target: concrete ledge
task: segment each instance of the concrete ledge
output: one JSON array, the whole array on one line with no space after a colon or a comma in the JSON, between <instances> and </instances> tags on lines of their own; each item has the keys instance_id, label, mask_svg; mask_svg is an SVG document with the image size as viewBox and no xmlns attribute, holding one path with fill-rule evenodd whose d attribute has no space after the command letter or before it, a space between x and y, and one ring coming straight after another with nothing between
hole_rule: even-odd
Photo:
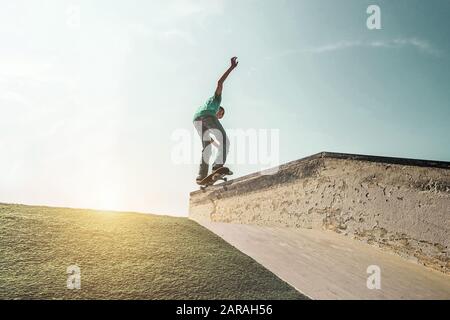
<instances>
[{"instance_id":1,"label":"concrete ledge","mask_svg":"<svg viewBox=\"0 0 450 320\"><path fill-rule=\"evenodd\" d=\"M406 159L322 152L318 154L282 165L276 173L269 175L257 173L238 178L225 190L219 185L204 192L198 191L190 193L190 217L197 220L201 219L209 221L237 223L268 226L331 230L393 252L407 259L413 260L442 272L449 274L450 194L450 162Z\"/></svg>"}]
</instances>

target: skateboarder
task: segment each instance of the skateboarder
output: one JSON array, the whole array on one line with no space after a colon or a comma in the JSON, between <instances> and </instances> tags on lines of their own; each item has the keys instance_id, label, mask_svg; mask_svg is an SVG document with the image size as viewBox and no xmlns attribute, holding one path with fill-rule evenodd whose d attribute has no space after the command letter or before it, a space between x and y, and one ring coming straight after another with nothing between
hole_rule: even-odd
<instances>
[{"instance_id":1,"label":"skateboarder","mask_svg":"<svg viewBox=\"0 0 450 320\"><path fill-rule=\"evenodd\" d=\"M238 64L237 57L233 57L231 60L231 65L218 81L214 96L210 97L205 103L205 104L198 108L193 118L195 127L202 141L202 157L198 175L195 181L199 184L208 175L209 165L208 161L211 155L211 143L218 145L218 153L212 167L212 172L224 166L229 148L229 141L225 131L219 121L224 116L225 110L221 105L221 96L224 83L230 73ZM210 135L211 133L215 139L211 138Z\"/></svg>"}]
</instances>

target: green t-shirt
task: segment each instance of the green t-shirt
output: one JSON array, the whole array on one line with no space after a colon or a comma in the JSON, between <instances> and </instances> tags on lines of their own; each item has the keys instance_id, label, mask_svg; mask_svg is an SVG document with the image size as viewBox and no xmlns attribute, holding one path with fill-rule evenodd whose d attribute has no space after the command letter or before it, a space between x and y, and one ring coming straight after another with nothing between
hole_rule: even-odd
<instances>
[{"instance_id":1,"label":"green t-shirt","mask_svg":"<svg viewBox=\"0 0 450 320\"><path fill-rule=\"evenodd\" d=\"M215 95L211 97L203 104L203 105L198 108L194 115L193 121L194 120L195 121L197 119L202 116L209 115L216 116L216 114L219 109L221 101L221 95L217 96Z\"/></svg>"}]
</instances>

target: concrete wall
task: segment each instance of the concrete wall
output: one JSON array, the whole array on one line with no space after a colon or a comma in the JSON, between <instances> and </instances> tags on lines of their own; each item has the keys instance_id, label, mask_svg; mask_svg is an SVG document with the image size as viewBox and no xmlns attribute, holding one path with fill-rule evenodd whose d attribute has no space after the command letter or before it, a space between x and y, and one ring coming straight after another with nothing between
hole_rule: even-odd
<instances>
[{"instance_id":1,"label":"concrete wall","mask_svg":"<svg viewBox=\"0 0 450 320\"><path fill-rule=\"evenodd\" d=\"M446 273L450 273L449 251L450 219L450 163L329 153L322 153L283 165L277 173L272 175L254 174L237 179L225 190L220 186L215 186L205 192L199 191L191 193L190 204L190 217L194 219L206 219L223 222L331 230L392 251L402 256Z\"/></svg>"}]
</instances>

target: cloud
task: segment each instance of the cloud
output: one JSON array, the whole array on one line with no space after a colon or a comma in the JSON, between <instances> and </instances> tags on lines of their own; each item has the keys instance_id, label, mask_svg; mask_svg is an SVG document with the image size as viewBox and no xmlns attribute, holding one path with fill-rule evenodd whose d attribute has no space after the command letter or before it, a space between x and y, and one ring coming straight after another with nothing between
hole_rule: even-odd
<instances>
[{"instance_id":1,"label":"cloud","mask_svg":"<svg viewBox=\"0 0 450 320\"><path fill-rule=\"evenodd\" d=\"M265 59L271 59L284 57L296 54L307 53L320 54L354 48L386 48L391 49L412 48L424 53L436 56L440 55L440 51L425 40L414 38L397 38L399 39L388 40L366 41L341 41L324 45L299 49L295 49L287 50L278 54L275 56L268 57Z\"/></svg>"},{"instance_id":2,"label":"cloud","mask_svg":"<svg viewBox=\"0 0 450 320\"><path fill-rule=\"evenodd\" d=\"M197 44L196 43L193 33L187 31L180 28L174 27L169 28L165 29L164 28L158 29L142 23L132 23L128 25L128 33L132 35L142 36L159 40L160 41L164 41L181 40L191 45Z\"/></svg>"},{"instance_id":3,"label":"cloud","mask_svg":"<svg viewBox=\"0 0 450 320\"><path fill-rule=\"evenodd\" d=\"M366 47L367 48L400 48L411 47L425 53L435 55L440 52L429 43L425 40L414 38L400 38L400 39L373 41L364 42L362 41L343 41L335 43L317 47L313 47L301 50L305 52L320 53L342 50L350 48Z\"/></svg>"},{"instance_id":4,"label":"cloud","mask_svg":"<svg viewBox=\"0 0 450 320\"><path fill-rule=\"evenodd\" d=\"M172 29L162 32L162 37L166 39L179 39L193 46L196 42L192 33L179 29L175 28L176 29Z\"/></svg>"},{"instance_id":5,"label":"cloud","mask_svg":"<svg viewBox=\"0 0 450 320\"><path fill-rule=\"evenodd\" d=\"M203 18L208 16L222 14L224 10L224 4L223 0L176 0L171 2L169 6L170 14L172 17L179 18L190 17Z\"/></svg>"},{"instance_id":6,"label":"cloud","mask_svg":"<svg viewBox=\"0 0 450 320\"><path fill-rule=\"evenodd\" d=\"M434 48L431 44L424 40L419 39L415 38L411 38L409 39L395 39L391 41L380 42L380 41L371 42L369 45L373 47L380 47L378 46L389 48L393 48L412 47L426 53L434 55L438 55L440 53L438 49Z\"/></svg>"},{"instance_id":7,"label":"cloud","mask_svg":"<svg viewBox=\"0 0 450 320\"><path fill-rule=\"evenodd\" d=\"M182 41L190 45L195 45L196 43L194 27L205 28L208 20L212 17L222 15L225 9L224 0L172 0L167 1L156 10L157 14L148 21L144 22L132 22L128 24L127 32L133 35L143 36L156 39L160 41Z\"/></svg>"},{"instance_id":8,"label":"cloud","mask_svg":"<svg viewBox=\"0 0 450 320\"><path fill-rule=\"evenodd\" d=\"M323 53L333 51L341 50L349 48L354 47L362 46L361 42L353 41L343 41L339 42L316 47L312 47L305 49L299 50L303 52L319 53Z\"/></svg>"},{"instance_id":9,"label":"cloud","mask_svg":"<svg viewBox=\"0 0 450 320\"><path fill-rule=\"evenodd\" d=\"M0 103L3 105L11 104L15 106L19 105L20 106L24 106L28 107L32 106L32 104L28 98L21 94L17 92L13 91L0 91Z\"/></svg>"},{"instance_id":10,"label":"cloud","mask_svg":"<svg viewBox=\"0 0 450 320\"><path fill-rule=\"evenodd\" d=\"M77 66L73 64L72 65L65 63L59 56L41 57L36 57L31 55L11 56L0 54L0 84L3 84L0 88L0 93L4 91L7 87L16 89L18 87L22 89L27 86L30 88L38 88L47 85L65 85L72 86L76 80L76 71Z\"/></svg>"},{"instance_id":11,"label":"cloud","mask_svg":"<svg viewBox=\"0 0 450 320\"><path fill-rule=\"evenodd\" d=\"M1 56L0 59L0 77L17 77L15 78L23 77L34 77L38 75L47 73L53 66L52 62L44 61L39 61L35 59L29 58L17 58L13 57Z\"/></svg>"}]
</instances>

